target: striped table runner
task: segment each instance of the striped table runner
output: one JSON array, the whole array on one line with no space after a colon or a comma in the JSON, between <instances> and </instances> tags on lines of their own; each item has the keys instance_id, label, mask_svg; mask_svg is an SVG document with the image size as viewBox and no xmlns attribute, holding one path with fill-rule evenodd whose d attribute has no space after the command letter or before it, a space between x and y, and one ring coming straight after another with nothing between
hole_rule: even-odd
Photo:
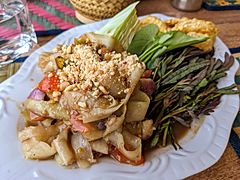
<instances>
[{"instance_id":1,"label":"striped table runner","mask_svg":"<svg viewBox=\"0 0 240 180\"><path fill-rule=\"evenodd\" d=\"M79 25L83 24L76 19L74 9L68 0L35 0L33 1L29 1L28 4L29 14L33 24L34 28L37 33L37 35L42 35L57 34L62 31L66 30L78 25Z\"/></svg>"},{"instance_id":2,"label":"striped table runner","mask_svg":"<svg viewBox=\"0 0 240 180\"><path fill-rule=\"evenodd\" d=\"M75 17L75 13L74 9L68 0L30 0L32 1L28 1L28 6L29 16L36 32L37 36L51 35L55 35L59 34L64 31L71 28L83 24ZM7 26L0 26L0 38L2 41L5 40L9 40L11 39L20 33L21 33L21 29L20 28L16 28L16 24L13 24L12 26L8 24Z\"/></svg>"}]
</instances>

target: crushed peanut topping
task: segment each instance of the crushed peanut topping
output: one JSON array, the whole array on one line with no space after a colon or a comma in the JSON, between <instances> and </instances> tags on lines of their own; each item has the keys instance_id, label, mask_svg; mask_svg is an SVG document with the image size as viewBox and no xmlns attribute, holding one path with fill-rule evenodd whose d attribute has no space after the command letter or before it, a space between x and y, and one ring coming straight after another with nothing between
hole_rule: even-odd
<instances>
[{"instance_id":1,"label":"crushed peanut topping","mask_svg":"<svg viewBox=\"0 0 240 180\"><path fill-rule=\"evenodd\" d=\"M61 92L57 91L53 91L52 97L53 95L54 99L56 97L61 96Z\"/></svg>"},{"instance_id":2,"label":"crushed peanut topping","mask_svg":"<svg viewBox=\"0 0 240 180\"><path fill-rule=\"evenodd\" d=\"M105 50L106 52L103 56L101 53L103 51L95 46L83 44L77 45L71 45L69 46L63 45L60 47L54 49L63 59L64 57L65 64L63 68L57 70L57 74L60 79L60 91L75 91L79 90L87 92L92 91L92 95L97 96L101 94L106 95L110 93L109 88L109 83L114 82L121 82L124 89L119 88L118 94L122 93L127 91L131 83L128 77L132 74L133 70L137 67L141 68L145 68L144 64L140 62L136 55L130 55L125 52L121 53L111 52Z\"/></svg>"},{"instance_id":3,"label":"crushed peanut topping","mask_svg":"<svg viewBox=\"0 0 240 180\"><path fill-rule=\"evenodd\" d=\"M79 100L78 104L80 107L84 108L88 107L87 106L86 102L80 102Z\"/></svg>"}]
</instances>

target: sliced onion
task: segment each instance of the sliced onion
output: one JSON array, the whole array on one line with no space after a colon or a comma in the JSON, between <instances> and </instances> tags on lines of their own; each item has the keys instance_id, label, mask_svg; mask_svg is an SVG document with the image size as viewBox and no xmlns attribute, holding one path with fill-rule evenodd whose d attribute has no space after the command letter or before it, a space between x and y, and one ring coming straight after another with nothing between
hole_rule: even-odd
<instances>
[{"instance_id":1,"label":"sliced onion","mask_svg":"<svg viewBox=\"0 0 240 180\"><path fill-rule=\"evenodd\" d=\"M77 159L85 160L91 163L94 163L95 161L93 157L92 149L90 143L79 133L74 133L71 137L71 144L73 149L75 153L76 159L79 160Z\"/></svg>"},{"instance_id":2,"label":"sliced onion","mask_svg":"<svg viewBox=\"0 0 240 180\"><path fill-rule=\"evenodd\" d=\"M156 90L156 86L153 80L149 78L141 78L140 80L141 86L141 90L147 94L149 95L153 95L151 94Z\"/></svg>"},{"instance_id":3,"label":"sliced onion","mask_svg":"<svg viewBox=\"0 0 240 180\"><path fill-rule=\"evenodd\" d=\"M32 91L28 97L28 99L39 100L44 100L45 95L46 94L39 89L37 88L33 89Z\"/></svg>"}]
</instances>

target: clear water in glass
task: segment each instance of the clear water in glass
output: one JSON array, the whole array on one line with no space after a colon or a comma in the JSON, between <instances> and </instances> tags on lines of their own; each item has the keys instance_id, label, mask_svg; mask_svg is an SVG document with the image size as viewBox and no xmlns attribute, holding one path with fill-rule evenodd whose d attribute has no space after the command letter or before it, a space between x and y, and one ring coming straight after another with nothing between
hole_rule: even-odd
<instances>
[{"instance_id":1,"label":"clear water in glass","mask_svg":"<svg viewBox=\"0 0 240 180\"><path fill-rule=\"evenodd\" d=\"M14 61L18 57L22 54L28 52L33 46L33 45L37 43L37 38L30 20L26 3L26 0L0 0L0 56L0 67L8 64Z\"/></svg>"}]
</instances>

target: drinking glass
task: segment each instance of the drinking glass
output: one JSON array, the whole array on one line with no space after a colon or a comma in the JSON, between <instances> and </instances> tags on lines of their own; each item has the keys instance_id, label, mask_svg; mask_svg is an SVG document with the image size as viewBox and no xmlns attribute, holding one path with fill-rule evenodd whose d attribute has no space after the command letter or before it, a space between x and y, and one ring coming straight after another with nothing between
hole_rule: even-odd
<instances>
[{"instance_id":1,"label":"drinking glass","mask_svg":"<svg viewBox=\"0 0 240 180\"><path fill-rule=\"evenodd\" d=\"M26 0L0 0L0 82L5 78L11 75L9 72L9 68L13 66L13 65L10 66L16 59L24 53L28 52L37 42L37 38L30 20L27 5Z\"/></svg>"}]
</instances>

